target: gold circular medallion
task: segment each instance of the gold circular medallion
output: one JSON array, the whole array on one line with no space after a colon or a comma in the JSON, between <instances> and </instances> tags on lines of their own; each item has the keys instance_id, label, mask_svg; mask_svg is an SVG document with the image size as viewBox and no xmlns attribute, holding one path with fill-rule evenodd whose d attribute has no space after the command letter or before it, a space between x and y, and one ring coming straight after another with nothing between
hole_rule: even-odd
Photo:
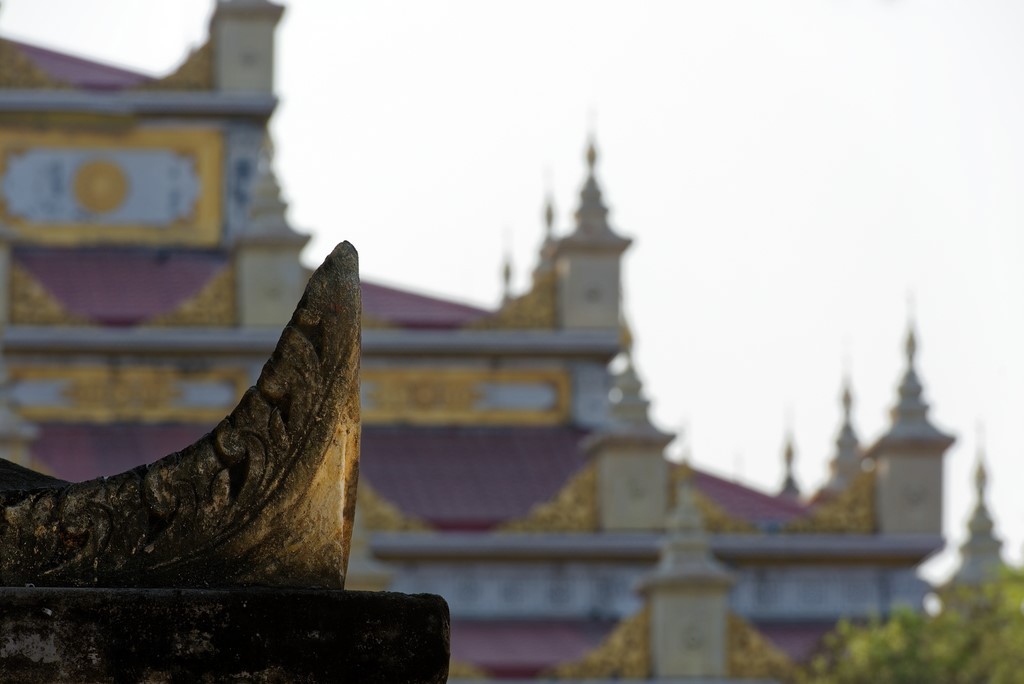
<instances>
[{"instance_id":1,"label":"gold circular medallion","mask_svg":"<svg viewBox=\"0 0 1024 684\"><path fill-rule=\"evenodd\" d=\"M75 197L84 208L93 213L105 213L117 209L127 197L128 181L124 173L118 165L110 161L102 160L85 162L78 168L73 181Z\"/></svg>"}]
</instances>

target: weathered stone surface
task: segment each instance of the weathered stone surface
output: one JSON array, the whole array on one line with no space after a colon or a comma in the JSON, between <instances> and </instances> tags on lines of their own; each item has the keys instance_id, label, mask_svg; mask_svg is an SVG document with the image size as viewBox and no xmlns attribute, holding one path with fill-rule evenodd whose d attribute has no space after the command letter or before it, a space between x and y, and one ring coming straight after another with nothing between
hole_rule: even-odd
<instances>
[{"instance_id":1,"label":"weathered stone surface","mask_svg":"<svg viewBox=\"0 0 1024 684\"><path fill-rule=\"evenodd\" d=\"M433 683L446 681L449 656L449 617L446 603L437 596L321 590L255 589L216 590L0 588L0 682L203 682L226 681L259 682L357 682L361 684Z\"/></svg>"},{"instance_id":2,"label":"weathered stone surface","mask_svg":"<svg viewBox=\"0 0 1024 684\"><path fill-rule=\"evenodd\" d=\"M342 588L353 519L359 448L360 293L356 250L347 243L338 246L313 276L255 387L249 389L235 409L212 432L181 451L116 476L77 483L26 481L0 488L0 586L223 587L255 585ZM0 476L23 474L6 466Z\"/></svg>"}]
</instances>

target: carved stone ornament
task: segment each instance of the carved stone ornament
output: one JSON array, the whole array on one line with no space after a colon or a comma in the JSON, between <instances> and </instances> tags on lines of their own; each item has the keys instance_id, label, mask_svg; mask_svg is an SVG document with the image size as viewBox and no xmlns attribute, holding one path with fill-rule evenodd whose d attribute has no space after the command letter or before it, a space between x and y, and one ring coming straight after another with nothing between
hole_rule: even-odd
<instances>
[{"instance_id":1,"label":"carved stone ornament","mask_svg":"<svg viewBox=\"0 0 1024 684\"><path fill-rule=\"evenodd\" d=\"M347 243L338 246L314 275L255 386L246 392L238 405L214 430L191 445L156 462L110 477L72 484L39 475L13 482L13 475L29 476L19 466L0 460L0 586L221 587L254 585L343 588L355 506L359 448L360 292L356 251Z\"/></svg>"}]
</instances>

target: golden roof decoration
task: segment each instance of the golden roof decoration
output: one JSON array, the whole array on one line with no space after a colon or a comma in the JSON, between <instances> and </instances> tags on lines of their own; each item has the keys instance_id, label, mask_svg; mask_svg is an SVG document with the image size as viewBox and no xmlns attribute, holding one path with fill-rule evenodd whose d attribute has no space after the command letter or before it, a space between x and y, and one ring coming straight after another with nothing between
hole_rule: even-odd
<instances>
[{"instance_id":1,"label":"golden roof decoration","mask_svg":"<svg viewBox=\"0 0 1024 684\"><path fill-rule=\"evenodd\" d=\"M726 653L728 676L743 679L768 679L781 682L790 681L795 673L796 667L787 655L771 643L753 626L735 614L728 613Z\"/></svg>"},{"instance_id":2,"label":"golden roof decoration","mask_svg":"<svg viewBox=\"0 0 1024 684\"><path fill-rule=\"evenodd\" d=\"M732 533L758 533L760 530L750 522L732 515L727 512L707 496L696 489L695 494L695 502L703 518L704 528L707 532L715 534ZM694 470L687 462L670 469L671 486L669 492L669 511L675 506L675 498L680 480L693 476Z\"/></svg>"},{"instance_id":3,"label":"golden roof decoration","mask_svg":"<svg viewBox=\"0 0 1024 684\"><path fill-rule=\"evenodd\" d=\"M649 603L641 611L619 623L602 643L579 660L555 666L541 673L540 678L560 680L611 679L647 679L651 676L650 609ZM771 643L754 627L740 617L729 612L727 619L726 650L726 669L729 677L747 679L769 679L782 682L791 680L797 668L788 656Z\"/></svg>"},{"instance_id":4,"label":"golden roof decoration","mask_svg":"<svg viewBox=\"0 0 1024 684\"><path fill-rule=\"evenodd\" d=\"M781 531L790 533L855 534L872 534L877 530L875 510L875 470L860 473L847 488L816 506L808 516L789 521Z\"/></svg>"},{"instance_id":5,"label":"golden roof decoration","mask_svg":"<svg viewBox=\"0 0 1024 684\"><path fill-rule=\"evenodd\" d=\"M206 91L215 89L213 59L214 48L212 39L208 39L205 43L191 52L175 71L162 78L147 82L137 88L143 90L176 91Z\"/></svg>"},{"instance_id":6,"label":"golden roof decoration","mask_svg":"<svg viewBox=\"0 0 1024 684\"><path fill-rule=\"evenodd\" d=\"M366 313L364 309L361 316L361 329L392 329L396 327L394 324Z\"/></svg>"},{"instance_id":7,"label":"golden roof decoration","mask_svg":"<svg viewBox=\"0 0 1024 684\"><path fill-rule=\"evenodd\" d=\"M507 522L497 528L497 532L522 533L562 533L566 532L581 533L594 532L598 530L597 469L595 462L590 462L573 476L551 500L535 505L524 518Z\"/></svg>"},{"instance_id":8,"label":"golden roof decoration","mask_svg":"<svg viewBox=\"0 0 1024 684\"><path fill-rule=\"evenodd\" d=\"M391 532L406 531L427 531L431 529L427 523L403 512L394 504L376 492L364 477L358 484L357 503L357 508L365 529L372 531L387 531Z\"/></svg>"},{"instance_id":9,"label":"golden roof decoration","mask_svg":"<svg viewBox=\"0 0 1024 684\"><path fill-rule=\"evenodd\" d=\"M651 611L648 604L641 611L619 623L600 645L577 661L555 666L541 673L540 678L561 680L608 679L616 678L627 679L647 679L650 675L650 619Z\"/></svg>"},{"instance_id":10,"label":"golden roof decoration","mask_svg":"<svg viewBox=\"0 0 1024 684\"><path fill-rule=\"evenodd\" d=\"M227 327L234 326L237 320L236 299L236 274L233 266L227 266L212 277L196 294L179 304L174 310L151 319L146 325L162 327L181 326L214 326Z\"/></svg>"},{"instance_id":11,"label":"golden roof decoration","mask_svg":"<svg viewBox=\"0 0 1024 684\"><path fill-rule=\"evenodd\" d=\"M60 301L25 268L19 264L12 263L10 273L10 323L26 325L90 325L86 318L70 313Z\"/></svg>"},{"instance_id":12,"label":"golden roof decoration","mask_svg":"<svg viewBox=\"0 0 1024 684\"><path fill-rule=\"evenodd\" d=\"M495 313L473 321L464 326L469 329L553 329L557 327L557 306L556 302L557 290L556 274L552 272L536 274L531 290L520 296L510 299Z\"/></svg>"},{"instance_id":13,"label":"golden roof decoration","mask_svg":"<svg viewBox=\"0 0 1024 684\"><path fill-rule=\"evenodd\" d=\"M478 666L462 661L450 659L449 663L448 674L449 679L472 680L487 680L491 677L488 672Z\"/></svg>"},{"instance_id":14,"label":"golden roof decoration","mask_svg":"<svg viewBox=\"0 0 1024 684\"><path fill-rule=\"evenodd\" d=\"M71 87L66 83L55 79L38 66L12 41L0 39L0 88L11 89L62 89Z\"/></svg>"},{"instance_id":15,"label":"golden roof decoration","mask_svg":"<svg viewBox=\"0 0 1024 684\"><path fill-rule=\"evenodd\" d=\"M590 462L568 481L553 499L535 505L525 517L507 522L497 528L498 532L523 533L577 533L596 532L599 527L598 477L596 465ZM708 497L698 491L695 494L695 502L704 520L704 527L707 532L716 534L741 533L760 533L759 529L752 523L729 514ZM670 469L669 511L674 504L675 494L679 479L690 476L693 471L687 464Z\"/></svg>"}]
</instances>

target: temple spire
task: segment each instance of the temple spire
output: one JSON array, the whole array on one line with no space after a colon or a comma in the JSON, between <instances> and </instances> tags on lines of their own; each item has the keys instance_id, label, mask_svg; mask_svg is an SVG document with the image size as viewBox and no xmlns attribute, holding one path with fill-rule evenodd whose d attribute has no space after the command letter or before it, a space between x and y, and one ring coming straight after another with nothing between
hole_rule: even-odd
<instances>
[{"instance_id":1,"label":"temple spire","mask_svg":"<svg viewBox=\"0 0 1024 684\"><path fill-rule=\"evenodd\" d=\"M785 478L780 492L780 496L796 499L800 497L800 490L794 476L794 469L795 453L793 433L791 427L787 432L783 454Z\"/></svg>"},{"instance_id":2,"label":"temple spire","mask_svg":"<svg viewBox=\"0 0 1024 684\"><path fill-rule=\"evenodd\" d=\"M534 277L551 273L554 267L555 254L557 250L557 242L554 236L555 208L552 194L549 189L545 197L543 212L544 236L540 251L538 264L534 272Z\"/></svg>"},{"instance_id":3,"label":"temple spire","mask_svg":"<svg viewBox=\"0 0 1024 684\"><path fill-rule=\"evenodd\" d=\"M904 345L906 367L898 389L897 402L890 411L891 427L885 438L892 439L904 439L944 441L950 439L932 425L928 417L928 405L923 398L923 387L917 372L916 365L918 350L918 342L913 322L909 322Z\"/></svg>"},{"instance_id":4,"label":"temple spire","mask_svg":"<svg viewBox=\"0 0 1024 684\"><path fill-rule=\"evenodd\" d=\"M545 242L553 241L553 235L555 212L555 210L553 198L549 190L545 198L544 212Z\"/></svg>"},{"instance_id":5,"label":"temple spire","mask_svg":"<svg viewBox=\"0 0 1024 684\"><path fill-rule=\"evenodd\" d=\"M717 678L727 675L728 593L735 581L734 575L714 557L697 502L692 473L679 479L675 504L666 521L666 534L658 563L653 571L641 579L638 588L650 607L649 637L651 644L651 673L655 679L688 677ZM680 646L692 642L699 638L699 648Z\"/></svg>"},{"instance_id":6,"label":"temple spire","mask_svg":"<svg viewBox=\"0 0 1024 684\"><path fill-rule=\"evenodd\" d=\"M1000 552L1002 543L994 534L994 525L986 501L988 478L985 466L983 448L979 445L974 479L976 504L968 525L968 538L961 547L962 565L953 578L953 583L957 584L978 585L994 578L995 574L1002 563Z\"/></svg>"},{"instance_id":7,"label":"temple spire","mask_svg":"<svg viewBox=\"0 0 1024 684\"><path fill-rule=\"evenodd\" d=\"M864 456L874 462L877 527L881 534L918 534L941 535L943 524L943 455L955 440L942 432L930 422L921 384L917 372L918 338L911 323L908 328L905 344L906 368L899 385L897 402L891 410L891 424L888 430L865 451Z\"/></svg>"},{"instance_id":8,"label":"temple spire","mask_svg":"<svg viewBox=\"0 0 1024 684\"><path fill-rule=\"evenodd\" d=\"M595 175L597 151L592 139L587 150L587 176L580 193L580 201L575 216L575 227L571 233L557 240L554 253L557 293L558 327L564 330L615 330L621 321L622 286L621 279L621 257L632 241L615 233L608 224L608 211Z\"/></svg>"},{"instance_id":9,"label":"temple spire","mask_svg":"<svg viewBox=\"0 0 1024 684\"><path fill-rule=\"evenodd\" d=\"M510 250L506 249L503 259L501 275L502 281L502 300L504 304L512 299L511 285L513 269L512 262L512 258Z\"/></svg>"},{"instance_id":10,"label":"temple spire","mask_svg":"<svg viewBox=\"0 0 1024 684\"><path fill-rule=\"evenodd\" d=\"M586 150L587 176L580 193L580 200L578 208L575 214L576 224L575 230L571 237L575 239L600 242L629 242L616 235L609 225L607 220L608 210L604 202L602 192L596 177L596 166L598 158L597 148L595 138L591 136Z\"/></svg>"},{"instance_id":11,"label":"temple spire","mask_svg":"<svg viewBox=\"0 0 1024 684\"><path fill-rule=\"evenodd\" d=\"M257 171L252 190L252 199L249 212L249 227L246 232L250 235L272 235L289 234L293 232L286 217L287 203L283 201L280 186L274 170L274 145L269 133L267 133L260 151Z\"/></svg>"},{"instance_id":12,"label":"temple spire","mask_svg":"<svg viewBox=\"0 0 1024 684\"><path fill-rule=\"evenodd\" d=\"M636 371L633 361L633 339L628 325L624 320L620 329L620 341L625 362L624 368L614 375L613 384L613 401L611 410L613 419L623 424L638 427L648 428L652 427L648 415L649 401L644 397L642 383Z\"/></svg>"},{"instance_id":13,"label":"temple spire","mask_svg":"<svg viewBox=\"0 0 1024 684\"><path fill-rule=\"evenodd\" d=\"M860 443L852 424L852 396L850 380L848 374L843 381L843 388L841 396L843 415L841 426L835 441L836 449L830 465L831 476L825 488L831 492L843 491L861 473L861 450Z\"/></svg>"}]
</instances>

